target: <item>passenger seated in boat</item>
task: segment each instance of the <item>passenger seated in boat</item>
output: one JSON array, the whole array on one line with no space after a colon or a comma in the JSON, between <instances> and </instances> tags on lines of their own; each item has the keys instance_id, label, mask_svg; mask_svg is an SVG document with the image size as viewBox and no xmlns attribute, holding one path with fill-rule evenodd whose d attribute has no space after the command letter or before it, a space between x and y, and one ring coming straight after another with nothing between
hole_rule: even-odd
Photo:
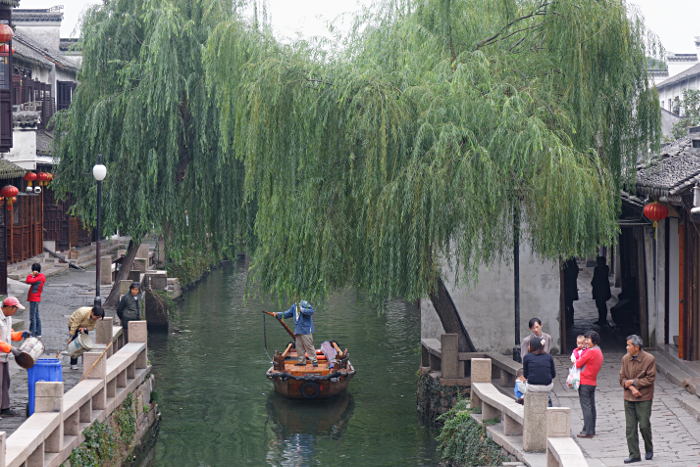
<instances>
[{"instance_id":1,"label":"passenger seated in boat","mask_svg":"<svg viewBox=\"0 0 700 467\"><path fill-rule=\"evenodd\" d=\"M294 331L295 337L296 349L298 357L298 361L294 366L306 366L306 355L307 353L314 367L318 367L318 364L312 334L315 330L313 324L312 315L314 314L314 310L310 304L304 300L298 301L296 293L294 296L294 304L285 312L277 312L277 319L281 320L284 318L294 317L295 328Z\"/></svg>"}]
</instances>

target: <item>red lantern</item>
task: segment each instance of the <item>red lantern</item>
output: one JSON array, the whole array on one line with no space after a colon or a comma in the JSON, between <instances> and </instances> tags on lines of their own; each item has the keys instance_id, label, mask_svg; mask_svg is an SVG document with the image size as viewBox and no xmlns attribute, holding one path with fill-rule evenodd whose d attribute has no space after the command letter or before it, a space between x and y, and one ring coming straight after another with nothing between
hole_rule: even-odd
<instances>
[{"instance_id":1,"label":"red lantern","mask_svg":"<svg viewBox=\"0 0 700 467\"><path fill-rule=\"evenodd\" d=\"M645 217L652 221L655 231L655 239L656 237L656 230L658 227L658 222L664 219L668 216L669 212L666 206L655 201L655 202L645 205L643 212Z\"/></svg>"},{"instance_id":2,"label":"red lantern","mask_svg":"<svg viewBox=\"0 0 700 467\"><path fill-rule=\"evenodd\" d=\"M0 195L4 197L5 198L12 198L16 196L19 192L19 190L15 187L11 185L7 185L0 190Z\"/></svg>"},{"instance_id":3,"label":"red lantern","mask_svg":"<svg viewBox=\"0 0 700 467\"><path fill-rule=\"evenodd\" d=\"M35 179L36 181L37 176L35 173L31 172L27 172L24 177L24 180L28 182L28 186L32 186L32 183Z\"/></svg>"},{"instance_id":4,"label":"red lantern","mask_svg":"<svg viewBox=\"0 0 700 467\"><path fill-rule=\"evenodd\" d=\"M14 47L10 48L8 44L4 44L0 45L0 55L5 56L7 56L11 49L11 53L14 54Z\"/></svg>"},{"instance_id":5,"label":"red lantern","mask_svg":"<svg viewBox=\"0 0 700 467\"><path fill-rule=\"evenodd\" d=\"M41 172L37 174L37 179L42 187L43 186L44 186L46 181L48 180L48 177L46 173L42 172Z\"/></svg>"},{"instance_id":6,"label":"red lantern","mask_svg":"<svg viewBox=\"0 0 700 467\"><path fill-rule=\"evenodd\" d=\"M13 33L14 34L12 29L9 25L5 24L0 24L0 43L7 43L11 41L13 37Z\"/></svg>"}]
</instances>

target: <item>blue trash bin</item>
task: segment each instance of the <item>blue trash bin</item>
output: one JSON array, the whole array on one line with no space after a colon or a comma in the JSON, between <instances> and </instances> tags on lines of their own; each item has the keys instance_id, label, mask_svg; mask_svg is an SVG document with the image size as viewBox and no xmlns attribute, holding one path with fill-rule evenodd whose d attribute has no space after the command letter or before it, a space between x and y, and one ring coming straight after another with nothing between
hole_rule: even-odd
<instances>
[{"instance_id":1,"label":"blue trash bin","mask_svg":"<svg viewBox=\"0 0 700 467\"><path fill-rule=\"evenodd\" d=\"M35 408L35 383L44 381L49 382L62 382L62 364L60 359L55 359L50 358L46 359L39 359L32 368L27 369L28 377L28 414L29 416L33 415Z\"/></svg>"}]
</instances>

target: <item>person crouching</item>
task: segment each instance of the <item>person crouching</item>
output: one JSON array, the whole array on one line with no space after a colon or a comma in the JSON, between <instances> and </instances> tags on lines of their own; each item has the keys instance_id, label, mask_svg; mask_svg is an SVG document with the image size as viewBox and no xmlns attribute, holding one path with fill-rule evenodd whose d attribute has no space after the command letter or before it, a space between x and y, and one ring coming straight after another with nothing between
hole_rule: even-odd
<instances>
[{"instance_id":1,"label":"person crouching","mask_svg":"<svg viewBox=\"0 0 700 467\"><path fill-rule=\"evenodd\" d=\"M104 309L100 306L95 306L93 307L83 307L79 308L70 316L68 325L70 337L68 344L78 337L79 333L86 333L94 329L98 319L104 319ZM72 370L78 370L77 359L72 357L70 362Z\"/></svg>"}]
</instances>

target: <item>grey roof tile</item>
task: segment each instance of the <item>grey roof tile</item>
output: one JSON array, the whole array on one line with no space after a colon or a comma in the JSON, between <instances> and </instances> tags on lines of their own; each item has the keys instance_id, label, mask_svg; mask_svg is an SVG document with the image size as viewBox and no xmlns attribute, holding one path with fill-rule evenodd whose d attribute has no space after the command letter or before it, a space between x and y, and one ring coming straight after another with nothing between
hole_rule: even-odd
<instances>
[{"instance_id":1,"label":"grey roof tile","mask_svg":"<svg viewBox=\"0 0 700 467\"><path fill-rule=\"evenodd\" d=\"M692 149L692 139L689 135L663 147L659 155L654 158L649 164L638 166L636 184L637 194L649 194L657 196L672 196L677 195L700 182L700 151Z\"/></svg>"},{"instance_id":2,"label":"grey roof tile","mask_svg":"<svg viewBox=\"0 0 700 467\"><path fill-rule=\"evenodd\" d=\"M665 80L657 85L657 90L661 90L667 87L675 84L688 78L693 77L700 74L700 63L698 63L684 71Z\"/></svg>"}]
</instances>

